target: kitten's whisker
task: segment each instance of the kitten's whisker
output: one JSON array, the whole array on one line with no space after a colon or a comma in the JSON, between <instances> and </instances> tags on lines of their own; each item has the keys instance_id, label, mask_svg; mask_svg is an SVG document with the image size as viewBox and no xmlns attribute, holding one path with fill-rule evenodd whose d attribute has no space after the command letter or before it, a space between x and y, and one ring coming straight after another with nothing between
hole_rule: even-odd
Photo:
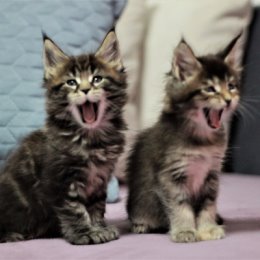
<instances>
[{"instance_id":1,"label":"kitten's whisker","mask_svg":"<svg viewBox=\"0 0 260 260\"><path fill-rule=\"evenodd\" d=\"M239 108L236 110L235 115L236 116L241 119L241 122L244 127L246 127L246 126L248 122L246 121L250 116L251 118L251 114L248 115L248 111L240 104ZM248 116L248 117L246 116L247 114Z\"/></svg>"},{"instance_id":2,"label":"kitten's whisker","mask_svg":"<svg viewBox=\"0 0 260 260\"><path fill-rule=\"evenodd\" d=\"M251 97L247 98L249 97L246 97L242 98L242 100L240 102L246 101L247 102L260 103L260 99L254 99L253 97L249 98Z\"/></svg>"},{"instance_id":3,"label":"kitten's whisker","mask_svg":"<svg viewBox=\"0 0 260 260\"><path fill-rule=\"evenodd\" d=\"M248 94L244 94L244 95L242 95L242 97L241 97L243 99L245 97L246 98L246 97L249 97L250 98L251 97L251 98L253 97L253 98L260 98L260 95L248 95ZM254 88L258 87L255 85ZM258 86L259 87L259 86Z\"/></svg>"},{"instance_id":4,"label":"kitten's whisker","mask_svg":"<svg viewBox=\"0 0 260 260\"><path fill-rule=\"evenodd\" d=\"M252 91L253 91L259 88L259 85L251 84L249 85L251 86L246 86ZM243 94L243 89L241 92L242 96Z\"/></svg>"},{"instance_id":5,"label":"kitten's whisker","mask_svg":"<svg viewBox=\"0 0 260 260\"><path fill-rule=\"evenodd\" d=\"M244 71L246 71L244 70L250 66L254 65L259 62L258 61L258 60L253 61L255 60L253 60L245 64L243 64L243 67L242 65ZM254 54L257 55L257 54L258 53Z\"/></svg>"},{"instance_id":6,"label":"kitten's whisker","mask_svg":"<svg viewBox=\"0 0 260 260\"><path fill-rule=\"evenodd\" d=\"M241 104L240 105L237 110L238 114L239 112L240 114L241 115L243 119L247 119L247 117L251 119L255 119L253 118L252 117L252 116L249 110L247 109L249 108L247 108ZM245 114L245 118L244 116Z\"/></svg>"},{"instance_id":7,"label":"kitten's whisker","mask_svg":"<svg viewBox=\"0 0 260 260\"><path fill-rule=\"evenodd\" d=\"M260 113L255 106L252 106L254 105L247 102L243 102L242 105L246 108L247 108L249 112L251 112L254 117L254 113L258 115L260 115Z\"/></svg>"}]
</instances>

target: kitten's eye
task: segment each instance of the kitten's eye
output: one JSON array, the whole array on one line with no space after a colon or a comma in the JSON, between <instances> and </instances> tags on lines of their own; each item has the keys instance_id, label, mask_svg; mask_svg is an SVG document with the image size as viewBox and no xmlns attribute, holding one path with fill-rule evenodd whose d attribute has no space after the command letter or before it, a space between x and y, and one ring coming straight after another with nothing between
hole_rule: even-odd
<instances>
[{"instance_id":1,"label":"kitten's eye","mask_svg":"<svg viewBox=\"0 0 260 260\"><path fill-rule=\"evenodd\" d=\"M71 87L76 87L78 84L76 80L72 79L68 80L67 79L66 84Z\"/></svg>"},{"instance_id":2,"label":"kitten's eye","mask_svg":"<svg viewBox=\"0 0 260 260\"><path fill-rule=\"evenodd\" d=\"M95 86L101 83L103 79L103 77L101 76L94 76L92 80L92 84Z\"/></svg>"},{"instance_id":3,"label":"kitten's eye","mask_svg":"<svg viewBox=\"0 0 260 260\"><path fill-rule=\"evenodd\" d=\"M228 84L228 89L231 91L236 89L236 85L231 83Z\"/></svg>"},{"instance_id":4,"label":"kitten's eye","mask_svg":"<svg viewBox=\"0 0 260 260\"><path fill-rule=\"evenodd\" d=\"M216 91L215 87L213 86L208 86L205 90L209 93L215 93Z\"/></svg>"}]
</instances>

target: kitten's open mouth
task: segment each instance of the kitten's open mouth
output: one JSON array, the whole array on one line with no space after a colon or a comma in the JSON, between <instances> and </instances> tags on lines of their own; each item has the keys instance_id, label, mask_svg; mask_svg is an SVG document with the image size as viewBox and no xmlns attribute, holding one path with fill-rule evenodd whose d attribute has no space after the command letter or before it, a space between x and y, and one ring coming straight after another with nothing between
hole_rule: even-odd
<instances>
[{"instance_id":1,"label":"kitten's open mouth","mask_svg":"<svg viewBox=\"0 0 260 260\"><path fill-rule=\"evenodd\" d=\"M97 121L99 112L99 102L94 102L86 101L85 103L79 106L78 107L80 112L81 118L84 123L91 124L95 123Z\"/></svg>"},{"instance_id":2,"label":"kitten's open mouth","mask_svg":"<svg viewBox=\"0 0 260 260\"><path fill-rule=\"evenodd\" d=\"M100 125L105 119L104 115L105 115L106 106L106 102L104 97L102 97L98 100L93 100L88 99L82 104L78 105L74 104L75 105L72 104L68 107L72 114L76 122L84 128L89 129L94 129L100 126Z\"/></svg>"},{"instance_id":3,"label":"kitten's open mouth","mask_svg":"<svg viewBox=\"0 0 260 260\"><path fill-rule=\"evenodd\" d=\"M214 129L218 129L221 125L221 119L223 111L223 109L218 110L206 108L204 108L203 111L205 117L209 127L210 127Z\"/></svg>"}]
</instances>

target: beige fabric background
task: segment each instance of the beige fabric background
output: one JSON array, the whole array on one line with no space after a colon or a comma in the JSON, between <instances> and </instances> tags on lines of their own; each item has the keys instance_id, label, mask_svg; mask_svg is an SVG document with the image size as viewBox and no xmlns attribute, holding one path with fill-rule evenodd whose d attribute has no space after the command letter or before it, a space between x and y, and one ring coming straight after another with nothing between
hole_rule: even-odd
<instances>
[{"instance_id":1,"label":"beige fabric background","mask_svg":"<svg viewBox=\"0 0 260 260\"><path fill-rule=\"evenodd\" d=\"M251 19L252 8L250 0L129 0L126 8L118 23L116 28L125 65L129 75L129 103L126 109L126 117L129 125L128 140L129 144L138 130L152 125L157 119L162 106L164 84L163 83L165 74L170 68L173 50L183 36L187 42L191 45L197 55L202 55L210 53L216 53L225 47L231 40L235 36L247 27ZM122 174L124 170L124 163L121 159L117 173Z\"/></svg>"}]
</instances>

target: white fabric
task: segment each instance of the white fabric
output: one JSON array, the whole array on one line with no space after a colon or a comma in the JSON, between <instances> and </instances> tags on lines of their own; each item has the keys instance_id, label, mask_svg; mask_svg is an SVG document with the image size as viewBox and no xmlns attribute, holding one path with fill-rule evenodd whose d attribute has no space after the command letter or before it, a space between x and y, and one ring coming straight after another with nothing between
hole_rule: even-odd
<instances>
[{"instance_id":1,"label":"white fabric","mask_svg":"<svg viewBox=\"0 0 260 260\"><path fill-rule=\"evenodd\" d=\"M123 62L128 74L128 103L125 109L125 116L129 129L126 133L126 142L125 151L120 158L115 170L115 174L119 179L123 181L125 169L125 160L132 143L135 135L140 127L140 93L139 93L141 81L142 69L142 52L146 23L146 19L148 11L145 6L145 1L139 0L131 0L125 9L124 12L119 21L116 28L117 35L119 39L121 53L123 57Z\"/></svg>"},{"instance_id":2,"label":"white fabric","mask_svg":"<svg viewBox=\"0 0 260 260\"><path fill-rule=\"evenodd\" d=\"M256 6L260 6L260 0L252 0L253 5Z\"/></svg>"}]
</instances>

